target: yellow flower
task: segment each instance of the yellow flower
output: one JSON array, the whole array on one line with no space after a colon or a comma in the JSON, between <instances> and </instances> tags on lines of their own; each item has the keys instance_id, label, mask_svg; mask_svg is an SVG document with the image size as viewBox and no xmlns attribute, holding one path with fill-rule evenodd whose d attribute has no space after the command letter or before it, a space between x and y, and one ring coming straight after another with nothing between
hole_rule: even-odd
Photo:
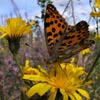
<instances>
[{"instance_id":1,"label":"yellow flower","mask_svg":"<svg viewBox=\"0 0 100 100\"><path fill-rule=\"evenodd\" d=\"M98 34L95 36L96 37L94 38L99 40L100 38L100 34Z\"/></svg>"},{"instance_id":2,"label":"yellow flower","mask_svg":"<svg viewBox=\"0 0 100 100\"><path fill-rule=\"evenodd\" d=\"M33 74L35 75L41 73L35 68L31 68L33 67L29 66L29 60L26 60L25 62L25 66L23 68L21 65L22 70L24 73L25 74L29 75L27 74L32 75L30 74L34 75Z\"/></svg>"},{"instance_id":3,"label":"yellow flower","mask_svg":"<svg viewBox=\"0 0 100 100\"><path fill-rule=\"evenodd\" d=\"M87 83L83 84L84 78L80 77L86 75L86 73L83 69L82 67L75 66L75 65L71 63L67 64L63 63L61 64L55 64L51 66L53 67L51 67L49 72L48 72L40 66L39 67L39 68L35 70L39 72L38 74L24 74L23 79L25 79L29 80L33 82L33 85L26 93L29 98L36 94L40 94L38 95L43 96L46 92L50 91L50 98L49 96L48 100L55 100L57 93L57 91L60 91L61 95L62 93L63 100L68 100L69 97L72 100L82 100L82 96L87 97L85 98L89 99L89 95L87 91L83 89L83 86L88 84L85 84Z\"/></svg>"},{"instance_id":4,"label":"yellow flower","mask_svg":"<svg viewBox=\"0 0 100 100\"><path fill-rule=\"evenodd\" d=\"M16 55L18 52L20 45L20 38L26 34L30 34L31 36L32 32L31 28L34 23L29 24L25 23L27 22L23 20L19 17L17 18L11 18L7 19L7 25L4 27L0 27L0 31L2 34L0 37L1 38L7 37L5 38L7 39L9 44L9 48L13 55Z\"/></svg>"},{"instance_id":5,"label":"yellow flower","mask_svg":"<svg viewBox=\"0 0 100 100\"><path fill-rule=\"evenodd\" d=\"M4 27L0 27L0 32L2 33L2 37L1 35L0 38L3 38L4 37L12 39L13 38L20 38L27 33L30 34L32 34L32 32L30 28L33 27L31 26L35 24L34 23L30 24L27 25L26 21L21 19L20 17L16 18L8 18L7 21L7 25Z\"/></svg>"},{"instance_id":6,"label":"yellow flower","mask_svg":"<svg viewBox=\"0 0 100 100\"><path fill-rule=\"evenodd\" d=\"M6 50L4 48L0 46L0 52L4 52Z\"/></svg>"},{"instance_id":7,"label":"yellow flower","mask_svg":"<svg viewBox=\"0 0 100 100\"><path fill-rule=\"evenodd\" d=\"M74 63L75 59L73 56L70 62L73 63Z\"/></svg>"},{"instance_id":8,"label":"yellow flower","mask_svg":"<svg viewBox=\"0 0 100 100\"><path fill-rule=\"evenodd\" d=\"M95 0L96 6L100 11L100 0Z\"/></svg>"},{"instance_id":9,"label":"yellow flower","mask_svg":"<svg viewBox=\"0 0 100 100\"><path fill-rule=\"evenodd\" d=\"M89 14L93 17L100 17L100 12L92 12Z\"/></svg>"},{"instance_id":10,"label":"yellow flower","mask_svg":"<svg viewBox=\"0 0 100 100\"><path fill-rule=\"evenodd\" d=\"M95 6L93 7L98 8L98 11L96 12L93 11L89 14L93 17L100 17L100 0L95 0Z\"/></svg>"},{"instance_id":11,"label":"yellow flower","mask_svg":"<svg viewBox=\"0 0 100 100\"><path fill-rule=\"evenodd\" d=\"M81 51L82 56L83 55L92 53L91 52L91 50L88 48Z\"/></svg>"}]
</instances>

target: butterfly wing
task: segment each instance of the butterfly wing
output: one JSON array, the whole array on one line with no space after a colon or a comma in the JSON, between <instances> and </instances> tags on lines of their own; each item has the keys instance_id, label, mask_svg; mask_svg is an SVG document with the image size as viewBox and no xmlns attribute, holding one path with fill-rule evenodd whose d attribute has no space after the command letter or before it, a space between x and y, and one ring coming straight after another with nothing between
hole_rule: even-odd
<instances>
[{"instance_id":1,"label":"butterfly wing","mask_svg":"<svg viewBox=\"0 0 100 100\"><path fill-rule=\"evenodd\" d=\"M45 32L46 41L47 45L48 51L50 55L51 56L56 53L55 49L54 49L57 44L61 38L64 32L66 26L67 27L68 26L67 22L65 20L59 13L56 9L52 4L48 4L46 9L45 18L44 24Z\"/></svg>"},{"instance_id":2,"label":"butterfly wing","mask_svg":"<svg viewBox=\"0 0 100 100\"><path fill-rule=\"evenodd\" d=\"M60 61L71 58L72 56L76 54L80 51L88 47L92 44L95 42L92 40L88 40L89 36L88 26L90 26L86 23L88 22L82 21L78 23L74 26L72 26L68 25L68 24L65 20L59 13L55 7L51 4L48 4L47 7L45 16L45 20L44 24L45 28L45 34L47 46L48 50L52 60L55 61Z\"/></svg>"},{"instance_id":3,"label":"butterfly wing","mask_svg":"<svg viewBox=\"0 0 100 100\"><path fill-rule=\"evenodd\" d=\"M67 63L70 59L70 58L74 56L79 52L89 47L93 44L96 43L92 40L85 40L83 44L81 45L77 44L72 46L73 47L68 48L67 51L63 52L64 53L59 52L59 56L57 60L59 62L61 62L65 60Z\"/></svg>"},{"instance_id":4,"label":"butterfly wing","mask_svg":"<svg viewBox=\"0 0 100 100\"><path fill-rule=\"evenodd\" d=\"M82 42L89 38L89 34L88 27L89 25L86 23L88 22L82 21L80 22L74 26L70 28L68 33L66 34L65 35L62 40L60 45L58 49L58 52L66 51L68 49L74 46L75 45L79 46Z\"/></svg>"},{"instance_id":5,"label":"butterfly wing","mask_svg":"<svg viewBox=\"0 0 100 100\"><path fill-rule=\"evenodd\" d=\"M66 34L63 39L59 47L57 53L58 51L59 57L58 56L59 61L61 61L65 59L69 59L73 56L75 55L82 50L83 50L89 47L93 44L96 43L92 40L87 39L89 38L89 34L88 27L89 25L86 23L88 22L82 21L78 23L74 26L70 28L72 29L69 30L69 33Z\"/></svg>"}]
</instances>

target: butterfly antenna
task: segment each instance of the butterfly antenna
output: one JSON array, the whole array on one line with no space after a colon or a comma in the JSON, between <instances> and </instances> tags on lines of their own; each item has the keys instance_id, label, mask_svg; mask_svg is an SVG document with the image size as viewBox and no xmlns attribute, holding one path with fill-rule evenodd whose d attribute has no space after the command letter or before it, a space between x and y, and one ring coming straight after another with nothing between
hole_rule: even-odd
<instances>
[{"instance_id":1,"label":"butterfly antenna","mask_svg":"<svg viewBox=\"0 0 100 100\"><path fill-rule=\"evenodd\" d=\"M32 48L33 50L33 48L30 44L26 43L25 44L25 45Z\"/></svg>"}]
</instances>

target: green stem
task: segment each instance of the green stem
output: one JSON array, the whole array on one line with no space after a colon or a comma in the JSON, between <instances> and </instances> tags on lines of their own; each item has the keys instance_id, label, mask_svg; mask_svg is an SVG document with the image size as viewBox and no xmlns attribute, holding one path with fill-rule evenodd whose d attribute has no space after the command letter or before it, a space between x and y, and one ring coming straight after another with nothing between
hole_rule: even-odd
<instances>
[{"instance_id":1,"label":"green stem","mask_svg":"<svg viewBox=\"0 0 100 100\"><path fill-rule=\"evenodd\" d=\"M99 28L98 22L98 18L96 18L96 22L97 28L96 27L97 32L97 36L99 32L98 26Z\"/></svg>"},{"instance_id":2,"label":"green stem","mask_svg":"<svg viewBox=\"0 0 100 100\"><path fill-rule=\"evenodd\" d=\"M14 54L13 56L17 66L18 66L20 75L19 74L19 78L21 85L25 85L25 83L20 77L21 75L21 78L24 74L20 66L20 63L18 59L17 54ZM28 100L26 96L21 89L21 100Z\"/></svg>"},{"instance_id":3,"label":"green stem","mask_svg":"<svg viewBox=\"0 0 100 100\"><path fill-rule=\"evenodd\" d=\"M18 58L16 54L13 55L13 56L17 66L18 66L19 70L19 71L21 74L22 76L23 74L23 72L20 66L21 66L19 62Z\"/></svg>"},{"instance_id":4,"label":"green stem","mask_svg":"<svg viewBox=\"0 0 100 100\"><path fill-rule=\"evenodd\" d=\"M85 80L84 79L84 83L87 81L91 74L98 60L100 56L100 49L99 50L98 54L89 72ZM100 46L98 47L100 48Z\"/></svg>"}]
</instances>

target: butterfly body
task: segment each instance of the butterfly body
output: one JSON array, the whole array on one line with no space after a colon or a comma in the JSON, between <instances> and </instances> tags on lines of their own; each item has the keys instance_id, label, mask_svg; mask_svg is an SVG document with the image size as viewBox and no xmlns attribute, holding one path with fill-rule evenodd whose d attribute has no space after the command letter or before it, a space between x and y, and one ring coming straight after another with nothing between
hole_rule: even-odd
<instances>
[{"instance_id":1,"label":"butterfly body","mask_svg":"<svg viewBox=\"0 0 100 100\"><path fill-rule=\"evenodd\" d=\"M55 62L59 61L58 62L69 59L74 55L81 51L82 50L88 48L92 44L95 42L92 40L87 39L89 38L89 34L88 27L89 26L86 21L81 21L75 25L74 26L68 25L68 24L65 20L59 13L55 7L51 4L48 4L46 10L44 26L45 26L45 32L46 42L49 54L50 54L51 60L53 60Z\"/></svg>"}]
</instances>

